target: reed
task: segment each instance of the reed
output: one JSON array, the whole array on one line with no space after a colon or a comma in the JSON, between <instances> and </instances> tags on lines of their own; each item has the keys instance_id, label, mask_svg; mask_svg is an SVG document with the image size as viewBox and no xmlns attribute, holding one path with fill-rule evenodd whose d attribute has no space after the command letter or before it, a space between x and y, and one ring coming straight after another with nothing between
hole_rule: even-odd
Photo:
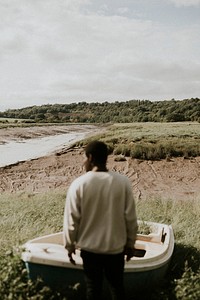
<instances>
[{"instance_id":1,"label":"reed","mask_svg":"<svg viewBox=\"0 0 200 300\"><path fill-rule=\"evenodd\" d=\"M117 155L123 155L139 159L155 160L168 158L169 157L186 157L184 158L200 156L200 123L183 123L142 123L120 124L111 125L111 126L107 128L107 131L103 133L80 142L77 142L76 145L83 145L87 143L92 139L100 139L108 144L110 152L113 152Z\"/></svg>"}]
</instances>

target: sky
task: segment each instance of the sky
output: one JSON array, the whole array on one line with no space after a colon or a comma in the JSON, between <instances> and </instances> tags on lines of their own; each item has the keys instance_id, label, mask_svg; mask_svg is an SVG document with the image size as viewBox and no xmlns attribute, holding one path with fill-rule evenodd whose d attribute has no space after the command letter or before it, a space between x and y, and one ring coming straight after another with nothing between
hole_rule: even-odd
<instances>
[{"instance_id":1,"label":"sky","mask_svg":"<svg viewBox=\"0 0 200 300\"><path fill-rule=\"evenodd\" d=\"M200 0L74 0L0 0L0 111L12 108L19 108L36 105L60 103L65 104L84 101L88 102L125 101L135 99L157 101L174 99L179 100L200 97Z\"/></svg>"}]
</instances>

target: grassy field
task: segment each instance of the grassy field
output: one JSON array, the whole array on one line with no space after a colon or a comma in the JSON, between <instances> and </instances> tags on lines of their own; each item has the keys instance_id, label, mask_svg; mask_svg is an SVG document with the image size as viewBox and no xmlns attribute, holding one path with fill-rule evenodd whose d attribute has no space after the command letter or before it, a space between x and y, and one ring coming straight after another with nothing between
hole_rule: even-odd
<instances>
[{"instance_id":1,"label":"grassy field","mask_svg":"<svg viewBox=\"0 0 200 300\"><path fill-rule=\"evenodd\" d=\"M0 195L0 279L0 299L9 300L32 299L30 300L55 299L66 300L76 299L76 293L72 294L66 298L61 291L52 291L48 288L43 286L40 281L34 283L27 279L27 275L23 264L20 259L19 246L29 239L36 237L40 235L47 234L62 230L63 220L63 212L64 208L66 191L61 190L54 193L34 194L21 193L11 194L4 193ZM159 199L138 200L136 204L138 219L158 222L172 224L175 236L175 249L168 273L160 288L156 289L149 299L164 300L168 300L178 299L185 300L191 299L196 300L200 299L200 224L199 220L200 214L200 198L186 201L180 201L165 200ZM166 124L146 123L128 125L112 125L107 133L100 136L102 140L108 142L115 151L120 144L128 145L143 141L146 145L151 141L155 144L162 140L166 142L174 138L178 139L178 144L182 139L185 145L190 145L190 140L199 143L200 135L200 124L196 123L172 123Z\"/></svg>"},{"instance_id":2,"label":"grassy field","mask_svg":"<svg viewBox=\"0 0 200 300\"><path fill-rule=\"evenodd\" d=\"M193 157L200 156L200 123L188 122L181 122L179 123L142 123L120 124L115 124L110 126L108 131L101 135L98 136L109 145L114 154L120 154L132 157L133 158L154 160L157 159L164 159L167 157Z\"/></svg>"},{"instance_id":3,"label":"grassy field","mask_svg":"<svg viewBox=\"0 0 200 300\"><path fill-rule=\"evenodd\" d=\"M0 129L2 125L5 124L7 126L9 126L13 124L17 125L18 123L18 125L22 123L30 121L29 119L25 119L9 118L4 118L0 117Z\"/></svg>"},{"instance_id":4,"label":"grassy field","mask_svg":"<svg viewBox=\"0 0 200 300\"><path fill-rule=\"evenodd\" d=\"M19 258L18 247L29 239L45 234L56 232L62 230L63 214L65 199L65 191L53 194L17 194L11 195L5 194L0 196L0 242L1 246L0 253L0 265L1 269L0 278L0 299L64 299L61 292L53 292L47 288L44 289L39 283L32 283L27 280L26 273L23 265ZM152 199L144 201L137 201L137 207L138 219L145 220L154 221L172 224L175 235L176 246L170 268L166 279L150 298L152 299L199 299L200 295L200 239L199 241L200 231L199 222L200 210L199 199L182 202L166 201L159 199ZM69 299L74 299L72 295Z\"/></svg>"}]
</instances>

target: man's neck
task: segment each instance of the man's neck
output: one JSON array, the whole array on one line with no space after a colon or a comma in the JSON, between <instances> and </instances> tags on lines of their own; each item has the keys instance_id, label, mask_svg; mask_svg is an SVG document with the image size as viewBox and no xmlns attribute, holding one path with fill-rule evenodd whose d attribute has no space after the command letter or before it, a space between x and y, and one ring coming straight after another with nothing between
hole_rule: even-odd
<instances>
[{"instance_id":1,"label":"man's neck","mask_svg":"<svg viewBox=\"0 0 200 300\"><path fill-rule=\"evenodd\" d=\"M107 165L97 165L99 166L94 166L92 170L92 171L97 172L108 172L108 170L106 166Z\"/></svg>"}]
</instances>

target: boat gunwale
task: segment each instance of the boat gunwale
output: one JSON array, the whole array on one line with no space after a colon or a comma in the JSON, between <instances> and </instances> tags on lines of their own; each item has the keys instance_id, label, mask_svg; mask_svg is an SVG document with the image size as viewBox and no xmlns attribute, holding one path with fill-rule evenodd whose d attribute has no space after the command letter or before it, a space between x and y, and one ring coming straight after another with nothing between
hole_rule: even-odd
<instances>
[{"instance_id":1,"label":"boat gunwale","mask_svg":"<svg viewBox=\"0 0 200 300\"><path fill-rule=\"evenodd\" d=\"M174 247L174 239L173 230L171 225L164 224L151 222L145 222L148 224L160 226L168 228L168 235L166 243L165 251L159 255L155 255L155 257L143 258L144 257L138 258L133 257L130 261L125 263L125 272L129 273L130 272L141 272L150 270L157 269L168 263L172 255ZM41 257L40 258L41 252L35 253L31 253L31 250L29 246L36 244L48 244L47 242L40 243L41 239L45 240L49 240L52 236L59 238L62 234L62 232L58 232L50 235L47 235L33 239L24 244L23 247L26 250L22 252L22 259L26 264L30 263L37 264L42 264L42 265L68 268L75 269L82 269L82 263L77 262L75 266L71 264L68 260L68 256L66 254L66 259L64 262L63 259L57 260L49 258ZM62 243L55 243L49 243L54 244L61 247L62 251L64 249ZM150 243L152 242L145 242L144 240L144 244Z\"/></svg>"}]
</instances>

